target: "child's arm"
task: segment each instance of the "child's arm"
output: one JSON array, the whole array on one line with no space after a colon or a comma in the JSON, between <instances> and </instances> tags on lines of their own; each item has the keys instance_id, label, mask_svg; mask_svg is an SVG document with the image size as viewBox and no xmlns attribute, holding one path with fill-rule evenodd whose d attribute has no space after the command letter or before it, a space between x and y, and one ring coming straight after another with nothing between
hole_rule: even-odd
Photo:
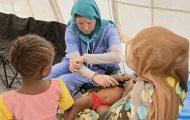
<instances>
[{"instance_id":1,"label":"child's arm","mask_svg":"<svg viewBox=\"0 0 190 120\"><path fill-rule=\"evenodd\" d=\"M115 80L120 81L127 81L131 79L132 78L134 78L126 74L124 75L111 75L111 78L112 76Z\"/></svg>"},{"instance_id":2,"label":"child's arm","mask_svg":"<svg viewBox=\"0 0 190 120\"><path fill-rule=\"evenodd\" d=\"M122 98L126 96L133 88L134 84L136 83L136 79L132 78L132 79L128 81L124 81L126 82L122 85L124 86L124 91L122 95Z\"/></svg>"},{"instance_id":3,"label":"child's arm","mask_svg":"<svg viewBox=\"0 0 190 120\"><path fill-rule=\"evenodd\" d=\"M92 107L93 103L93 98L92 100L91 96L85 96L81 98L79 98L75 101L73 105L69 110L65 111L64 116L64 120L74 120L79 112L85 109L90 108Z\"/></svg>"}]
</instances>

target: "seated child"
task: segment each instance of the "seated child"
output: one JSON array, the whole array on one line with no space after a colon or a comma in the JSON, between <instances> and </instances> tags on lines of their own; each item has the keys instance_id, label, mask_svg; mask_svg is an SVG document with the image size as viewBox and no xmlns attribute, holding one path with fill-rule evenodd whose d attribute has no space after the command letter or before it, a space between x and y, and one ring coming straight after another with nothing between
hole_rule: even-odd
<instances>
[{"instance_id":1,"label":"seated child","mask_svg":"<svg viewBox=\"0 0 190 120\"><path fill-rule=\"evenodd\" d=\"M3 93L0 97L0 120L13 120L11 119L20 120L56 120L56 113L58 105L62 111L69 109L73 105L73 100L67 88L64 83L60 79L56 78L52 80L47 81L41 80L51 72L52 64L54 56L54 49L53 45L44 38L36 35L27 35L18 38L12 45L10 53L11 63L17 72L21 75L22 79L22 85L17 90L10 91Z\"/></svg>"},{"instance_id":2,"label":"seated child","mask_svg":"<svg viewBox=\"0 0 190 120\"><path fill-rule=\"evenodd\" d=\"M136 82L135 78L130 77L125 75L126 76L112 76L114 79L120 82L120 85L118 86L106 88L103 88L96 92L93 92L86 96L79 98L74 102L73 106L69 110L65 112L64 119L65 120L74 120L79 112L85 109L89 108L95 110L99 115L100 116L107 110L109 109L111 105L112 105L122 97L123 97L129 93L132 89L134 85L135 81Z\"/></svg>"}]
</instances>

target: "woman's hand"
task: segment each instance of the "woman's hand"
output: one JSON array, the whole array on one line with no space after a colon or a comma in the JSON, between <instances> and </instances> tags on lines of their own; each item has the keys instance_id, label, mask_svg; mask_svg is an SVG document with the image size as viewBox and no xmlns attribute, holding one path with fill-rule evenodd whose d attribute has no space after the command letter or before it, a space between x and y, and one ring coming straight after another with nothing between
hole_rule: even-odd
<instances>
[{"instance_id":1,"label":"woman's hand","mask_svg":"<svg viewBox=\"0 0 190 120\"><path fill-rule=\"evenodd\" d=\"M78 72L78 71L84 62L85 58L84 60L84 56L80 56L80 57L70 60L70 63L69 68L71 72Z\"/></svg>"},{"instance_id":2,"label":"woman's hand","mask_svg":"<svg viewBox=\"0 0 190 120\"><path fill-rule=\"evenodd\" d=\"M95 74L92 78L92 82L93 81L99 85L103 86L104 88L114 86L119 85L118 81L113 78L113 77L106 75L99 75Z\"/></svg>"}]
</instances>

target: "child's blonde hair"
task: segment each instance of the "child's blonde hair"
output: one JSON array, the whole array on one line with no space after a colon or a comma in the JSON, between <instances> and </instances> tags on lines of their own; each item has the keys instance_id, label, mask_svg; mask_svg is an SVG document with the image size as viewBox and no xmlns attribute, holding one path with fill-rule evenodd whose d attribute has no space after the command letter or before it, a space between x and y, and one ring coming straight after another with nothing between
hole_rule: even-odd
<instances>
[{"instance_id":1,"label":"child's blonde hair","mask_svg":"<svg viewBox=\"0 0 190 120\"><path fill-rule=\"evenodd\" d=\"M16 41L13 44L11 48L10 53L11 63L17 72L24 76L29 76L35 73L39 68L42 69L48 65L52 63L54 56L54 48L52 44L44 38L41 37L37 35L33 35L29 34L21 37L18 37Z\"/></svg>"}]
</instances>

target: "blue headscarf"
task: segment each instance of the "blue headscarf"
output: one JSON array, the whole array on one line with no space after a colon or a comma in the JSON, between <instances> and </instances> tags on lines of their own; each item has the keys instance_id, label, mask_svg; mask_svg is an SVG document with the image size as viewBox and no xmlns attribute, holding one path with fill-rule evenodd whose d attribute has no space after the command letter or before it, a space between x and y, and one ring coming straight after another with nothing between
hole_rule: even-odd
<instances>
[{"instance_id":1,"label":"blue headscarf","mask_svg":"<svg viewBox=\"0 0 190 120\"><path fill-rule=\"evenodd\" d=\"M101 18L100 11L95 1L93 0L77 0L77 1L74 5L71 12L71 18L68 24L69 25L71 25L73 27L77 34L80 39L87 43L87 52L90 49L89 44L98 38L102 33L102 27L108 24L109 23L113 23L112 21L106 20L102 20ZM81 32L77 26L75 19L75 14L79 14L77 15L87 18L91 20L96 20L96 26L92 33L89 35L84 34L82 31Z\"/></svg>"}]
</instances>

